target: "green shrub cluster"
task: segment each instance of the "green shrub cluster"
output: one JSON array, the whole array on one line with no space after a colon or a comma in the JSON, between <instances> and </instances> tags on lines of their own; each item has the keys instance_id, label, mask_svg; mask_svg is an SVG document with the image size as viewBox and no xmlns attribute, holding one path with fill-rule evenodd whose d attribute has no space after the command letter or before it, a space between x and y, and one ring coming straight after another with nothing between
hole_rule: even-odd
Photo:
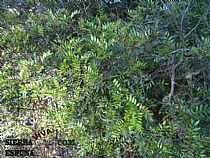
<instances>
[{"instance_id":1,"label":"green shrub cluster","mask_svg":"<svg viewBox=\"0 0 210 158\"><path fill-rule=\"evenodd\" d=\"M2 122L5 132L11 129L15 129L16 135L29 135L36 130L51 127L62 129L68 129L68 138L75 139L77 146L77 157L139 157L158 158L165 157L202 158L210 156L209 145L209 137L210 73L209 10L210 4L206 1L144 1L139 1L135 8L123 7L122 14L117 13L97 2L93 3L84 2L52 1L31 1L2 1L0 13L1 20L0 24L0 50L1 54L0 63L1 70L0 75L1 95L0 99Z\"/></svg>"}]
</instances>

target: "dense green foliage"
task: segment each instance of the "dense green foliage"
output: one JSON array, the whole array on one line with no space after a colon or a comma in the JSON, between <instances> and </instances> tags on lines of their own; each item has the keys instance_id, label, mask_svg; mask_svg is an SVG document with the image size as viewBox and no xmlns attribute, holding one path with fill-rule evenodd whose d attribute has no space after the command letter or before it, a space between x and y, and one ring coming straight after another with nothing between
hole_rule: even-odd
<instances>
[{"instance_id":1,"label":"dense green foliage","mask_svg":"<svg viewBox=\"0 0 210 158\"><path fill-rule=\"evenodd\" d=\"M136 7L120 6L117 12L113 11L119 6L108 8L98 2L93 3L83 2L68 2L61 1L57 2L48 0L37 2L30 0L26 2L17 1L2 1L0 13L0 50L1 54L0 63L1 68L0 79L1 91L0 102L5 132L12 128L16 135L29 135L33 132L45 128L68 129L68 138L75 139L77 143L77 157L141 157L156 158L167 157L200 158L209 156L209 135L210 75L209 2L202 0L196 1L192 0L186 1L140 1Z\"/></svg>"}]
</instances>

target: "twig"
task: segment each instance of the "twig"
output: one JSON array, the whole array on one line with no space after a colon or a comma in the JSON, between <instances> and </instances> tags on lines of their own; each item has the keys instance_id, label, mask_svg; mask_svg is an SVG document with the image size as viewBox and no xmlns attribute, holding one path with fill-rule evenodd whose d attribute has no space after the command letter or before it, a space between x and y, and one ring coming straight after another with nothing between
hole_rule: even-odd
<instances>
[{"instance_id":1,"label":"twig","mask_svg":"<svg viewBox=\"0 0 210 158\"><path fill-rule=\"evenodd\" d=\"M83 6L85 14L87 15L87 10L90 6L92 4L88 4L87 8L83 2Z\"/></svg>"},{"instance_id":2,"label":"twig","mask_svg":"<svg viewBox=\"0 0 210 158\"><path fill-rule=\"evenodd\" d=\"M207 15L209 11L210 4L210 0L206 11L200 18L198 22L195 27L190 30L184 37L183 39L184 39L188 36L200 25L201 21L203 18L203 16L204 18L206 14Z\"/></svg>"},{"instance_id":3,"label":"twig","mask_svg":"<svg viewBox=\"0 0 210 158\"><path fill-rule=\"evenodd\" d=\"M180 48L176 50L171 52L172 53L169 53L170 56L173 55L178 52L183 50L185 50Z\"/></svg>"},{"instance_id":4,"label":"twig","mask_svg":"<svg viewBox=\"0 0 210 158\"><path fill-rule=\"evenodd\" d=\"M161 2L168 11L171 15L172 13L168 7L163 1L164 0L161 0Z\"/></svg>"},{"instance_id":5,"label":"twig","mask_svg":"<svg viewBox=\"0 0 210 158\"><path fill-rule=\"evenodd\" d=\"M188 10L190 6L191 0L189 0L188 3L188 5L185 10L183 14L182 13L181 21L180 26L181 24L180 28L181 26L181 33L183 30L183 25L184 17L186 14L186 13Z\"/></svg>"},{"instance_id":6,"label":"twig","mask_svg":"<svg viewBox=\"0 0 210 158\"><path fill-rule=\"evenodd\" d=\"M176 50L175 50L168 54L168 56L174 55L175 54L179 52L180 51L184 51L189 50L191 49L184 48L180 48Z\"/></svg>"},{"instance_id":7,"label":"twig","mask_svg":"<svg viewBox=\"0 0 210 158\"><path fill-rule=\"evenodd\" d=\"M168 96L168 102L171 103L171 98L173 97L174 93L175 77L175 65L172 65L171 78L171 88L170 92Z\"/></svg>"}]
</instances>

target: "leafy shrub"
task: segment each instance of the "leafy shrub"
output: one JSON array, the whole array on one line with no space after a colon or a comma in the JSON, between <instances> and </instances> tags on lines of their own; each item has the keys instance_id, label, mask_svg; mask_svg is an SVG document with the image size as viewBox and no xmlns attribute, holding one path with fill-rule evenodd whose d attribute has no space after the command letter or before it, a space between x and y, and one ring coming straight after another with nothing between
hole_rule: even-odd
<instances>
[{"instance_id":1,"label":"leafy shrub","mask_svg":"<svg viewBox=\"0 0 210 158\"><path fill-rule=\"evenodd\" d=\"M4 130L16 129L16 135L21 134L30 135L32 131L53 126L61 130L67 128L69 133L67 137L77 141L77 157L207 157L209 153L208 146L209 134L208 130L210 83L209 74L210 70L209 53L208 21L209 5L206 1L172 1L159 3L155 1L140 1L135 9L131 9L126 12L132 17L128 19L121 18L97 3L87 10L87 3L61 1L57 3L50 1L31 2L17 1L16 5L10 1L4 1L1 6L1 35L0 39L1 57L1 73L0 77L1 89L1 108L4 112L3 117L9 117L9 122L4 121ZM74 4L74 10L69 6Z\"/></svg>"}]
</instances>

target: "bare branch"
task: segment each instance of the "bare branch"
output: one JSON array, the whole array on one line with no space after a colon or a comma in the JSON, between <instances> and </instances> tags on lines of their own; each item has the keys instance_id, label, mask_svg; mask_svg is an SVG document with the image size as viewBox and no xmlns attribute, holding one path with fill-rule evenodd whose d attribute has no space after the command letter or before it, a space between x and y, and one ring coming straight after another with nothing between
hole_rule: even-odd
<instances>
[{"instance_id":1,"label":"bare branch","mask_svg":"<svg viewBox=\"0 0 210 158\"><path fill-rule=\"evenodd\" d=\"M180 48L176 50L175 50L168 54L168 56L174 55L175 54L179 52L180 51L184 51L189 50L191 49L184 48L186 49Z\"/></svg>"},{"instance_id":2,"label":"bare branch","mask_svg":"<svg viewBox=\"0 0 210 158\"><path fill-rule=\"evenodd\" d=\"M201 16L198 22L195 27L190 30L184 37L183 39L184 39L192 33L200 24L202 19L208 14L210 5L210 2L209 2L206 12Z\"/></svg>"},{"instance_id":3,"label":"bare branch","mask_svg":"<svg viewBox=\"0 0 210 158\"><path fill-rule=\"evenodd\" d=\"M188 5L185 10L183 14L182 14L180 26L181 28L181 33L183 30L183 24L184 18L186 14L189 9L191 2L191 0L189 0L188 3Z\"/></svg>"},{"instance_id":4,"label":"bare branch","mask_svg":"<svg viewBox=\"0 0 210 158\"><path fill-rule=\"evenodd\" d=\"M171 98L172 98L174 94L175 80L175 65L172 65L171 76L171 88L170 92L168 96L168 102L171 103Z\"/></svg>"},{"instance_id":5,"label":"bare branch","mask_svg":"<svg viewBox=\"0 0 210 158\"><path fill-rule=\"evenodd\" d=\"M166 9L167 9L170 14L172 14L172 13L168 7L163 1L164 0L161 0L161 2Z\"/></svg>"}]
</instances>

